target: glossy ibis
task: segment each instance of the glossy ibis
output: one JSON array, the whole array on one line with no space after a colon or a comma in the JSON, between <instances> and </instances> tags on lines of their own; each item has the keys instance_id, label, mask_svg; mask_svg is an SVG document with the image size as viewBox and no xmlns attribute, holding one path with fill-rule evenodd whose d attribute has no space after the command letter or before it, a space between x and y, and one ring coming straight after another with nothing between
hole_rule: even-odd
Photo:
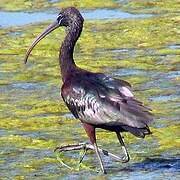
<instances>
[{"instance_id":1,"label":"glossy ibis","mask_svg":"<svg viewBox=\"0 0 180 180\"><path fill-rule=\"evenodd\" d=\"M102 172L106 172L99 152L101 148L97 148L95 129L100 128L114 132L115 132L125 154L124 162L129 161L129 156L126 148L120 133L126 131L127 131L138 137L142 138L151 133L147 125L154 120L149 108L145 107L141 102L135 99L131 90L131 86L127 81L116 79L101 73L95 73L87 71L76 66L73 57L73 53L75 45L82 31L84 19L78 10L72 6L61 10L57 17L57 19L42 32L34 41L26 53L25 64L32 50L38 42L55 29L61 26L65 26L67 29L67 34L61 46L60 51L59 59L63 83L61 90L62 97L65 103L74 116L80 120L86 132L95 151L99 161ZM74 149L79 146L66 146L65 149Z\"/></svg>"}]
</instances>

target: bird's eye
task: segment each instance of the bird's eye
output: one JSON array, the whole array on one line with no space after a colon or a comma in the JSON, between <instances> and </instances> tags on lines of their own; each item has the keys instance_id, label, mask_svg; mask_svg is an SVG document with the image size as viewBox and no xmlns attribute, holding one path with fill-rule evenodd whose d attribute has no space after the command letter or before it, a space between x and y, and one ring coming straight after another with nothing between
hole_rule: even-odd
<instances>
[{"instance_id":1,"label":"bird's eye","mask_svg":"<svg viewBox=\"0 0 180 180\"><path fill-rule=\"evenodd\" d=\"M63 20L63 15L61 14L60 13L57 17L58 22L60 25L62 18Z\"/></svg>"},{"instance_id":2,"label":"bird's eye","mask_svg":"<svg viewBox=\"0 0 180 180\"><path fill-rule=\"evenodd\" d=\"M58 14L57 19L61 18L62 16L62 14Z\"/></svg>"}]
</instances>

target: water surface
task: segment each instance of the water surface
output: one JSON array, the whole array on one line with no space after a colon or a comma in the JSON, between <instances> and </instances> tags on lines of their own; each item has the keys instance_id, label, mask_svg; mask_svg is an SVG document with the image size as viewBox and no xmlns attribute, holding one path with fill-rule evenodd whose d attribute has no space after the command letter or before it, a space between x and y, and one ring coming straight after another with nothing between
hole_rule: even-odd
<instances>
[{"instance_id":1,"label":"water surface","mask_svg":"<svg viewBox=\"0 0 180 180\"><path fill-rule=\"evenodd\" d=\"M53 151L56 146L89 141L79 121L75 119L66 107L60 95L61 77L59 72L58 57L59 44L63 41L63 30L54 32L38 44L29 59L27 65L22 64L26 50L36 35L44 28L42 24L34 24L27 27L20 27L22 25L53 20L56 16L57 12L48 11L44 12L1 12L1 24L0 63L0 173L1 179L88 179L111 179L116 180L123 179L150 179L180 179L180 155L179 151L180 145L179 137L180 97L180 72L179 61L180 57L179 46L179 32L177 28L178 17L173 14L166 13L166 17L162 16L153 17L126 13L118 10L101 9L89 11L82 11L84 17L92 21L86 21L83 33L77 44L74 57L78 65L85 69L95 72L100 72L108 74L119 79L123 79L131 83L135 96L153 110L155 121L150 127L153 134L143 139L137 138L125 132L123 136L131 157L130 163L122 164L111 159L103 156L104 163L109 174L105 176L100 174L97 160L94 153L87 154L80 169L78 167L80 152L71 152L59 155ZM118 155L123 153L114 133L97 130L97 137L98 145ZM59 158L73 167L72 171L61 165ZM19 27L5 28L16 25Z\"/></svg>"},{"instance_id":2,"label":"water surface","mask_svg":"<svg viewBox=\"0 0 180 180\"><path fill-rule=\"evenodd\" d=\"M53 20L56 19L58 13L59 13L56 9L55 11L35 12L6 12L0 11L0 20L1 18L0 26L4 27L13 26L17 26L29 24L34 23L41 22L49 20ZM81 11L84 18L88 20L96 20L115 19L119 19L138 18L147 18L153 16L150 14L133 14L121 11L122 10L104 9L95 9L97 10L82 11L84 10Z\"/></svg>"}]
</instances>

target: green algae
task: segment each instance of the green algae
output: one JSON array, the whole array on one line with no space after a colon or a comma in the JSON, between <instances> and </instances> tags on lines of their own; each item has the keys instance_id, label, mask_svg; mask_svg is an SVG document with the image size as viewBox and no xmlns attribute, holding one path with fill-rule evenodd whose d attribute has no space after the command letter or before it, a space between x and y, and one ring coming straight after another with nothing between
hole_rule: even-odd
<instances>
[{"instance_id":1,"label":"green algae","mask_svg":"<svg viewBox=\"0 0 180 180\"><path fill-rule=\"evenodd\" d=\"M26 170L29 171L37 170L38 168L42 168L42 166L49 164L57 164L57 160L51 157L52 158L48 157L45 157L47 158L40 159L32 160L29 162L27 163L29 164L23 164L19 165L19 168L23 168L26 172Z\"/></svg>"},{"instance_id":2,"label":"green algae","mask_svg":"<svg viewBox=\"0 0 180 180\"><path fill-rule=\"evenodd\" d=\"M26 147L26 148L35 149L40 149L56 147L54 146L57 145L54 140L35 139L35 138L19 136L20 135L10 135L8 136L4 136L0 137L0 142L2 147L5 146L3 147L9 146L9 147L13 146L21 148Z\"/></svg>"},{"instance_id":3,"label":"green algae","mask_svg":"<svg viewBox=\"0 0 180 180\"><path fill-rule=\"evenodd\" d=\"M63 39L66 32L61 28L42 40L33 51L26 66L22 63L26 50L32 41L48 24L48 22L39 24L5 29L0 29L1 40L0 47L0 91L2 92L0 98L0 145L1 149L0 176L18 179L48 178L71 177L70 174L76 174L81 175L80 171L93 177L96 165L97 166L94 153L88 153L87 158L81 168L70 171L60 165L57 157L53 153L53 149L57 146L86 141L88 138L81 126L79 121L74 119L70 116L69 111L59 96L60 83L61 84L58 61L58 55L59 45ZM179 49L172 49L169 45L179 44L179 16L177 13L165 15L161 15L146 19L135 19L103 21L86 21L82 35L75 49L75 59L78 65L85 69L96 72L104 72L111 75L115 73L117 78L121 78L130 82L135 90L136 97L152 108L156 119L151 128L153 134L144 140L139 139L128 133L123 134L132 159L130 163L139 162L143 163L146 158L156 156L161 157L162 153L168 156L178 156L177 150L180 146L179 137L179 126L177 120L179 116L179 102L177 98L173 99L153 100L154 97L173 95L178 93L179 76L172 73L179 72ZM145 1L138 2L132 1L128 1L123 7L133 11L154 12L154 8L160 9L155 13L162 12L176 12L174 3L169 6L158 3L152 2L151 8L142 8L146 5ZM98 144L104 148L116 154L120 154L120 146L114 133L98 130L97 135ZM23 8L30 9L39 7L42 2L42 7L49 7L49 3L44 3L46 1L40 1L38 6L35 0L33 5L24 4L20 5L20 1L12 2L12 7L8 5L3 9L8 9L13 8L13 3L19 3L17 8ZM61 155L64 161L75 167L78 160L78 153L72 152L73 153ZM121 77L121 69L128 69L130 72L136 70L140 71L140 74L128 74ZM94 8L78 0L75 6L87 9ZM109 160L113 164L109 165L115 169L125 167L119 163L117 164ZM50 5L54 6L65 5L67 2L74 3L73 1L62 1ZM19 36L14 36L9 34L15 32L22 32ZM101 7L98 0L94 6ZM159 82L155 83L157 79L162 79L163 83ZM47 149L51 152L49 157L46 153ZM111 173L115 176L118 174L116 171ZM114 7L114 4L107 4L107 6ZM30 87L25 87L28 81ZM28 151L32 156L29 157ZM6 173L8 168L9 174Z\"/></svg>"},{"instance_id":4,"label":"green algae","mask_svg":"<svg viewBox=\"0 0 180 180\"><path fill-rule=\"evenodd\" d=\"M179 1L175 0L176 1L166 0L154 0L150 1L144 0L135 1L131 0L128 0L127 3L125 3L120 7L126 10L131 11L137 13L175 13L179 11L180 6Z\"/></svg>"},{"instance_id":5,"label":"green algae","mask_svg":"<svg viewBox=\"0 0 180 180\"><path fill-rule=\"evenodd\" d=\"M163 47L176 42L179 36L178 31L176 28L178 21L173 21L174 17L167 18L162 16L160 17L143 20L131 20L123 21L125 20L106 22L96 22L96 32L90 31L95 25L86 21L82 36L78 42L75 52L80 52L79 54L75 53L75 57L78 64L84 68L85 68L87 61L91 61L86 68L88 69L95 67L98 71L102 66L107 68L110 64L114 67L136 67L140 69L154 69L169 70L170 66L164 66L160 64L154 66L154 61L157 61L159 55L164 55L164 51L158 49L163 46ZM62 36L58 36L57 31L52 33L49 38L44 39L34 50L29 60L31 62L36 65L31 69L27 69L32 73L20 74L13 80L21 80L19 79L34 81L46 81L48 76L49 79L54 79L59 76L57 59L58 57L58 45L57 41L62 41L64 35L63 30L59 30ZM33 38L32 31L34 35L42 31L40 27L48 25L44 24L38 27L31 26L26 30L27 34L17 38L18 37L11 38L7 35L3 36L4 43L1 49L0 53L16 53L20 54L19 59L23 59L23 55ZM94 54L98 48L103 52L107 49L114 49L125 48L138 48L137 53L141 53L140 57L137 58L125 59L119 62L114 58L112 53L104 53L104 56L93 58ZM144 54L146 48L153 48L157 48L155 51L156 56L149 57L143 56L142 52L144 48ZM3 69L10 68L14 71L17 67L21 69L20 64L4 65ZM174 56L178 56L178 50L175 51L171 50L166 50L166 54L173 54ZM46 65L50 65L48 69ZM52 73L52 77L48 75ZM52 60L48 61L50 57ZM53 63L56 62L56 65Z\"/></svg>"},{"instance_id":6,"label":"green algae","mask_svg":"<svg viewBox=\"0 0 180 180\"><path fill-rule=\"evenodd\" d=\"M1 2L0 3L0 8L7 11L31 10L37 10L50 8L54 7L58 8L62 8L72 6L79 8L85 9L106 8L120 8L126 11L136 13L154 13L158 14L167 13L178 13L180 8L179 1L177 0L172 1L168 0L165 1L161 0L148 1L146 0L135 1L131 0L126 1L108 0L107 0L105 4L104 1L100 0L93 1L91 0L86 0L82 1L78 0L65 0L54 2L53 2L46 0L36 0L32 1L32 0L28 1L24 0L18 0L11 2L9 0L5 0Z\"/></svg>"},{"instance_id":7,"label":"green algae","mask_svg":"<svg viewBox=\"0 0 180 180\"><path fill-rule=\"evenodd\" d=\"M103 1L101 0L95 0L97 1L89 0L85 0L83 1L79 0L73 1L75 0L64 0L62 1L61 1L57 3L54 4L54 6L59 7L63 7L61 8L65 7L72 6L79 8L88 9L103 8L115 8L119 7L119 4L115 1L109 0L105 2L107 3L103 3Z\"/></svg>"},{"instance_id":8,"label":"green algae","mask_svg":"<svg viewBox=\"0 0 180 180\"><path fill-rule=\"evenodd\" d=\"M180 126L179 125L175 125L173 126L168 126L164 128L156 129L154 129L154 136L158 139L159 145L159 151L164 152L164 151L168 151L170 149L175 149L175 150L180 148L180 139L178 138L173 138L179 136L180 134L179 135L179 130Z\"/></svg>"},{"instance_id":9,"label":"green algae","mask_svg":"<svg viewBox=\"0 0 180 180\"><path fill-rule=\"evenodd\" d=\"M4 10L18 11L21 10L34 9L45 8L50 6L50 2L49 4L46 0L37 0L33 1L29 0L31 1L21 0L11 1L11 2L8 0L3 0L5 1L1 1L0 4L0 8Z\"/></svg>"},{"instance_id":10,"label":"green algae","mask_svg":"<svg viewBox=\"0 0 180 180\"><path fill-rule=\"evenodd\" d=\"M69 6L74 6L78 8L88 9L103 8L115 8L119 7L119 5L116 1L110 0L106 1L106 3L105 3L101 0L91 1L93 0L86 0L82 1L78 0L74 1L74 0L65 0L58 2L54 2L54 3L47 0L37 0L31 1L21 0L17 0L13 2L9 2L9 0L6 0L0 3L0 8L4 10L16 11L23 10L35 10L53 7L62 8Z\"/></svg>"}]
</instances>

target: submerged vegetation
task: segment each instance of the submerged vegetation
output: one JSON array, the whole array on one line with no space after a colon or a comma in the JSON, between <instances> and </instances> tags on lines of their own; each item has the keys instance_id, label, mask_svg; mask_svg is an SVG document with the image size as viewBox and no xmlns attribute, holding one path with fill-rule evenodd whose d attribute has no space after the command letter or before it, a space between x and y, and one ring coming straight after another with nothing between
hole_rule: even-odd
<instances>
[{"instance_id":1,"label":"submerged vegetation","mask_svg":"<svg viewBox=\"0 0 180 180\"><path fill-rule=\"evenodd\" d=\"M108 0L107 0L105 4L104 1L100 0L92 1L94 0L85 0L83 1L79 0L73 1L75 0L65 0L61 1L55 0L37 0L31 1L21 0L17 0L13 2L9 3L9 0L6 0L0 3L0 5L1 9L6 10L10 10L14 11L21 10L31 10L36 9L36 10L44 8L57 7L57 8L61 7L61 8L69 6L74 6L78 8L88 9L103 8L115 8L119 7L119 5L116 1Z\"/></svg>"},{"instance_id":2,"label":"submerged vegetation","mask_svg":"<svg viewBox=\"0 0 180 180\"><path fill-rule=\"evenodd\" d=\"M159 14L166 13L178 13L180 8L180 5L178 0L170 1L172 0L151 0L153 1L141 0L137 1L131 0L106 0L105 4L103 0L95 0L97 1L89 0L82 0L84 1L78 0L28 0L30 1L24 0L19 0L13 1L9 4L9 0L4 0L0 2L0 8L3 10L9 11L30 10L38 10L46 8L53 8L51 7L61 8L69 6L74 6L78 8L85 9L107 8L117 8L125 10L129 12L140 13L155 13Z\"/></svg>"},{"instance_id":3,"label":"submerged vegetation","mask_svg":"<svg viewBox=\"0 0 180 180\"><path fill-rule=\"evenodd\" d=\"M167 168L167 172L175 177L179 169L177 164L178 160L178 148L180 148L179 130L180 126L178 121L180 116L179 107L179 98L180 68L179 64L180 56L180 34L179 27L180 17L178 13L178 1L107 1L104 3L100 0L95 3L89 3L92 1L26 1L20 0L12 2L7 0L0 3L1 10L29 10L41 8L58 7L65 7L70 5L74 5L83 9L102 8L120 8L130 12L139 13L154 13L158 14L150 18L107 20L99 21L97 20L85 21L83 33L76 46L74 58L79 66L85 69L97 72L103 72L128 81L132 84L135 91L135 95L153 109L156 120L152 127L153 135L143 140L134 137L130 134L124 133L125 140L127 143L132 159L130 163L125 165L111 161L108 165L114 168L114 172L110 172L113 177L127 177L123 171L124 167L132 168L135 163L142 163L135 169L145 176L153 170L150 163L148 172L141 171L141 165L148 166L147 158L164 158L169 160L161 162L163 167L167 166L166 162L172 163L172 167ZM1 28L0 31L1 40L0 47L0 90L1 94L0 101L0 173L1 178L8 178L21 179L37 177L43 178L44 177L57 179L58 177L71 178L85 177L80 173L72 171L60 166L56 156L53 152L54 148L59 145L81 142L86 141L87 137L78 120L73 118L62 101L59 92L60 87L59 76L58 54L59 46L63 39L65 34L63 28L57 30L40 42L38 46L34 49L27 65L23 65L23 60L26 50L36 35L40 33L50 22L44 22L39 24L34 24L26 26ZM114 134L102 130L98 130L98 143L107 149L113 151L118 154L120 148ZM89 154L80 170L86 175L93 177L97 173L92 170L96 165L92 166L94 154ZM74 167L78 161L79 152L62 155L65 161L70 161ZM162 178L161 169L155 169ZM129 173L128 177L133 177L133 174Z\"/></svg>"}]
</instances>

